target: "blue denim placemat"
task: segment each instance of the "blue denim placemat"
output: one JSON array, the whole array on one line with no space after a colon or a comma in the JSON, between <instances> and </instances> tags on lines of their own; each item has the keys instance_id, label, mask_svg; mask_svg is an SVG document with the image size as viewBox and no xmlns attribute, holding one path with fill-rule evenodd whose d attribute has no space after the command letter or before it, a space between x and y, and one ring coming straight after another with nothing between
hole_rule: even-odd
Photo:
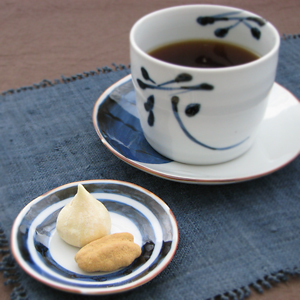
<instances>
[{"instance_id":1,"label":"blue denim placemat","mask_svg":"<svg viewBox=\"0 0 300 300\"><path fill-rule=\"evenodd\" d=\"M214 186L192 185L168 181L145 173L119 160L100 141L93 127L92 120L93 105L101 93L112 84L129 73L129 69L115 67L115 71L107 68L63 79L64 83L45 81L38 85L5 92L0 97L0 171L1 176L0 199L0 248L8 245L11 226L19 211L33 199L51 189L69 182L91 179L117 179L135 183L155 193L169 205L176 217L179 228L180 242L174 259L164 271L149 283L129 292L112 296L104 296L100 299L208 299L219 295L223 299L241 299L247 296L252 285L259 290L270 285L274 282L283 280L289 275L299 275L300 257L300 156L287 166L271 175L252 181L232 185ZM19 282L19 286L14 289L12 299L54 300L59 299L82 299L90 297L70 294L55 290L36 281L22 271L8 253L0 266L9 283ZM300 39L296 37L287 37L282 39L277 81L300 98Z\"/></svg>"}]
</instances>

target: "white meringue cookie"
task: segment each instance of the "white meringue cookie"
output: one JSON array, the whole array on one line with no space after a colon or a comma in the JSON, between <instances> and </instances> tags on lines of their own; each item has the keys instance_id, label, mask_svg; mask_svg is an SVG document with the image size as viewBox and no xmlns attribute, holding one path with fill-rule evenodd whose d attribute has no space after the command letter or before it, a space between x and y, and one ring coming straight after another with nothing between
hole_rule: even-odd
<instances>
[{"instance_id":1,"label":"white meringue cookie","mask_svg":"<svg viewBox=\"0 0 300 300\"><path fill-rule=\"evenodd\" d=\"M60 212L57 219L56 229L59 236L66 242L71 245L78 247L82 247L92 241L100 238L109 234L111 227L111 221L109 213L104 205L90 194L81 184L79 184L77 193L74 197Z\"/></svg>"}]
</instances>

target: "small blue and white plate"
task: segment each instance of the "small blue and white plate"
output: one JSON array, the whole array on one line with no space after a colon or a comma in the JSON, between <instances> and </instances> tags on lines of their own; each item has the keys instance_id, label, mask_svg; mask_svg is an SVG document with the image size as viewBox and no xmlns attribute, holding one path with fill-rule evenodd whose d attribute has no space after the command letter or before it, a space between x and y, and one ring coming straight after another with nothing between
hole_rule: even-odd
<instances>
[{"instance_id":1,"label":"small blue and white plate","mask_svg":"<svg viewBox=\"0 0 300 300\"><path fill-rule=\"evenodd\" d=\"M142 285L156 277L171 261L176 251L179 239L177 222L169 207L157 196L141 187L130 183L113 180L91 180L86 181L70 183L54 189L33 200L19 213L12 227L11 240L11 247L13 255L24 271L37 280L51 287L68 292L93 295L110 294L127 291ZM60 210L75 196L79 182L94 196L104 204L110 213L112 224L111 233L124 232L129 232L134 235L134 240L142 249L142 254L129 266L110 273L97 272L93 273L83 272L77 265L74 258L79 249L64 242L58 235L56 231L56 221Z\"/></svg>"},{"instance_id":2,"label":"small blue and white plate","mask_svg":"<svg viewBox=\"0 0 300 300\"><path fill-rule=\"evenodd\" d=\"M145 138L141 127L136 105L134 88L132 82L131 75L127 75L106 90L95 103L93 114L93 121L96 132L105 146L116 156L127 163L139 169L162 178L180 182L200 184L226 184L250 180L264 176L276 171L293 161L300 154L300 103L296 97L275 82L270 92L267 110L253 146L243 155L229 162L213 165L191 165L175 162L161 155L152 148Z\"/></svg>"}]
</instances>

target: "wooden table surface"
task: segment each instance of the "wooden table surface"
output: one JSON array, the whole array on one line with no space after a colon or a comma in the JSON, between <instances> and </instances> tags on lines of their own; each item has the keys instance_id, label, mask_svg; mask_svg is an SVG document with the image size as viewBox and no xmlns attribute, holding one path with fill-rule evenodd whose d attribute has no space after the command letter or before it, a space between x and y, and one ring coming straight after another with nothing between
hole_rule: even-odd
<instances>
[{"instance_id":1,"label":"wooden table surface","mask_svg":"<svg viewBox=\"0 0 300 300\"><path fill-rule=\"evenodd\" d=\"M49 0L37 1L31 0L0 0L0 24L1 28L0 39L0 92L38 83L44 79L52 80L59 79L61 75L68 76L92 70L106 66L112 67L112 63L129 65L129 31L135 21L144 15L158 9L177 5L197 3L202 1L156 0L147 1L143 0ZM300 34L300 0L220 0L216 1L206 0L205 3L218 4L239 7L257 13L275 25L281 35L286 34ZM248 300L279 300L300 299L300 279L294 278L287 282L279 284L259 295L254 290ZM2 285L5 280L0 273L0 300L9 300L12 287Z\"/></svg>"}]
</instances>

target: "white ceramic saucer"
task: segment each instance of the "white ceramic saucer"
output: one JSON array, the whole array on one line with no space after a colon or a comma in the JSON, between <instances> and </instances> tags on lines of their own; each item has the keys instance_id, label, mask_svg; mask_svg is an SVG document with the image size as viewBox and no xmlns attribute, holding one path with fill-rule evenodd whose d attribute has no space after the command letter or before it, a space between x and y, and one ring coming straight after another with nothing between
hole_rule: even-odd
<instances>
[{"instance_id":1,"label":"white ceramic saucer","mask_svg":"<svg viewBox=\"0 0 300 300\"><path fill-rule=\"evenodd\" d=\"M158 153L150 146L144 137L135 104L135 95L130 74L114 84L103 93L95 104L93 114L93 121L96 131L104 145L119 158L131 165L148 173L170 180L188 183L205 184L224 184L245 181L267 175L283 167L296 158L300 152L300 104L297 98L279 84L275 83L270 93L270 98L266 114L260 127L256 141L249 151L237 159L221 164L204 166L184 164L169 160Z\"/></svg>"}]
</instances>

